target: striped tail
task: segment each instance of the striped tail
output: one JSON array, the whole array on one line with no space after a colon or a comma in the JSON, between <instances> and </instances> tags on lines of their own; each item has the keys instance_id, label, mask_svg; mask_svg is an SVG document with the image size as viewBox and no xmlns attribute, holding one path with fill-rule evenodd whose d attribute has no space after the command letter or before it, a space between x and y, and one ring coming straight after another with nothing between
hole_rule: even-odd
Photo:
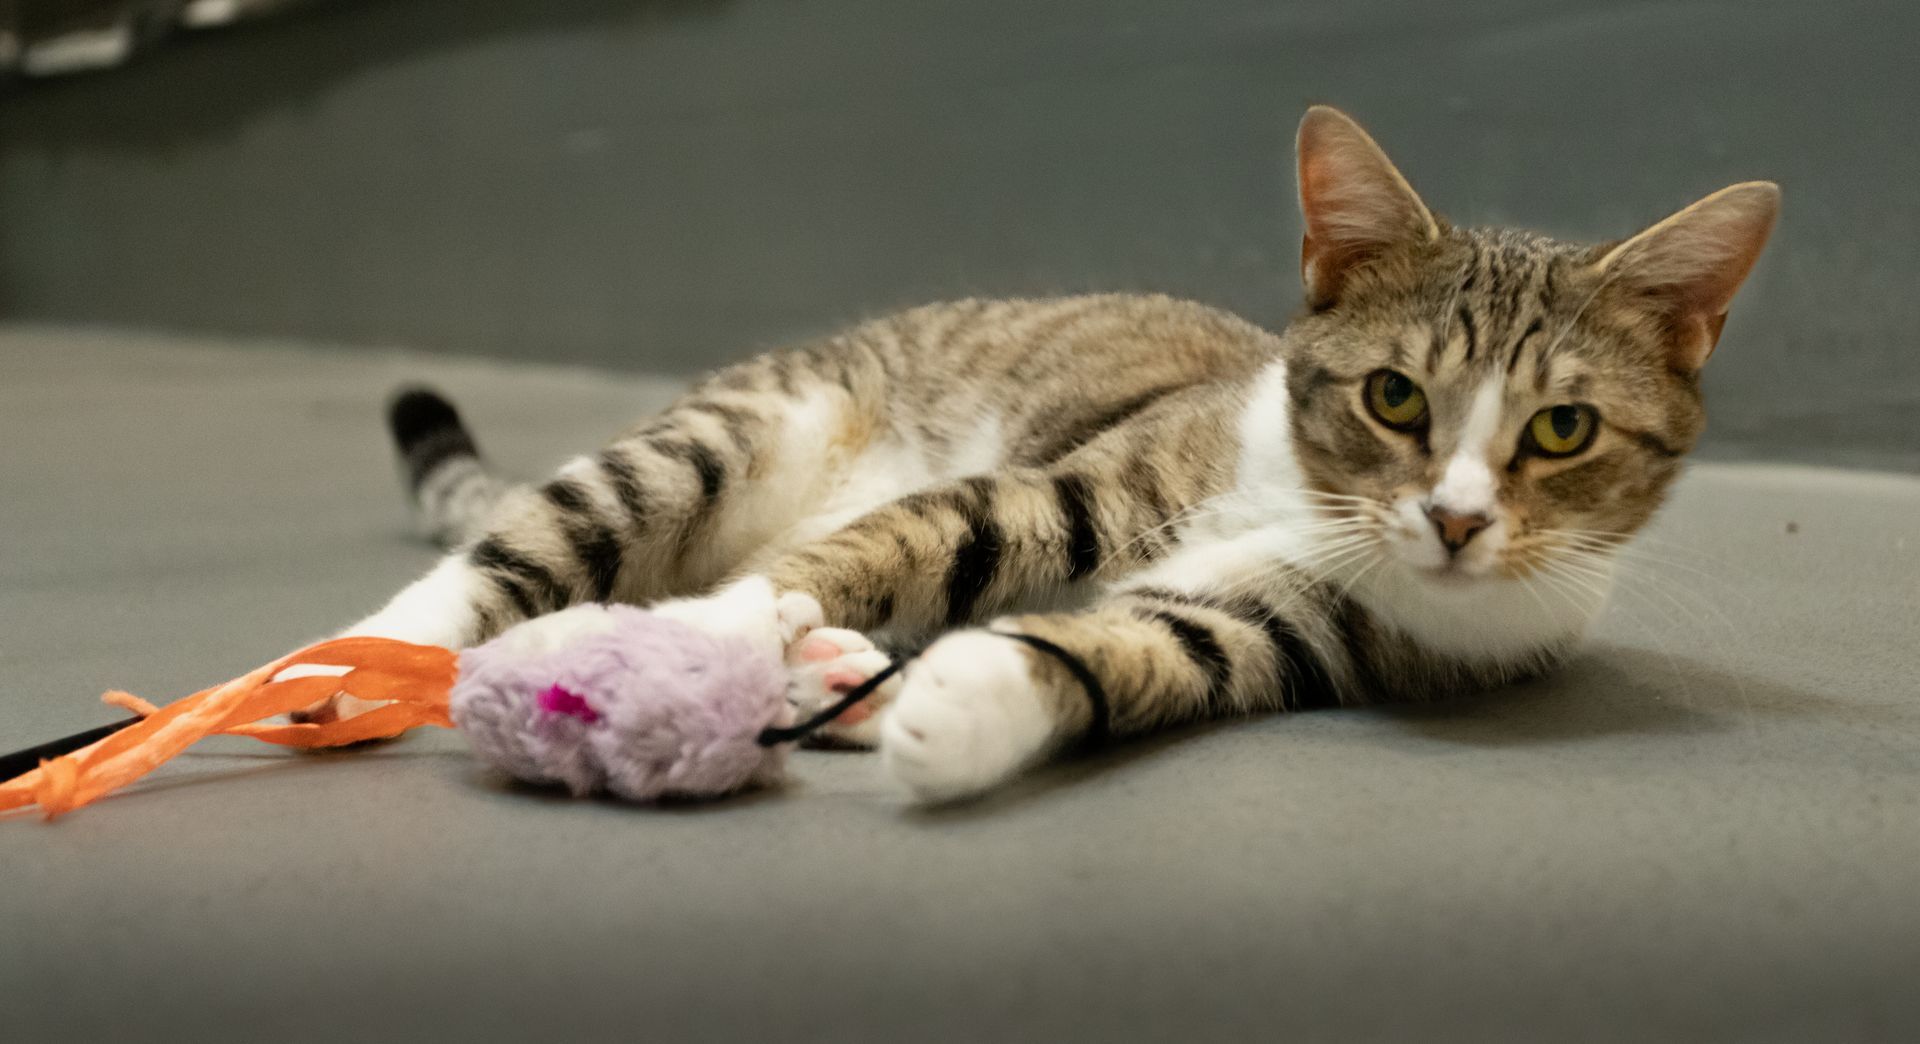
<instances>
[{"instance_id":1,"label":"striped tail","mask_svg":"<svg viewBox=\"0 0 1920 1044\"><path fill-rule=\"evenodd\" d=\"M442 546L450 548L477 539L493 509L513 485L489 473L472 438L452 404L431 389L412 387L397 391L389 404L388 422L398 450L411 503L421 531Z\"/></svg>"}]
</instances>

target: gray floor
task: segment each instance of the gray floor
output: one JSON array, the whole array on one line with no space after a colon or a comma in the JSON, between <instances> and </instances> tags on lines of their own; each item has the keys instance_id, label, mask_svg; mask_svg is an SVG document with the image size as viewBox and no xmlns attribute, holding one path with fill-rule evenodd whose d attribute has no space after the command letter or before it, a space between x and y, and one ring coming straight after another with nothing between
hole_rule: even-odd
<instances>
[{"instance_id":1,"label":"gray floor","mask_svg":"<svg viewBox=\"0 0 1920 1044\"><path fill-rule=\"evenodd\" d=\"M55 824L0 822L0 1005L7 1039L710 1039L1464 1039L1911 1040L1920 1035L1920 583L1920 479L1865 473L1713 464L1689 476L1589 655L1553 681L1433 710L1317 713L1200 730L1057 769L987 804L938 815L906 811L864 755L803 754L788 791L708 806L654 809L565 801L512 790L478 772L453 734L437 733L361 754L305 758L231 739L207 744L133 791ZM229 676L357 616L432 559L408 533L377 419L380 397L399 378L428 376L458 395L494 456L531 474L587 446L666 394L660 385L592 373L379 354L12 329L0 334L0 656L0 750L108 719L93 694L116 685L161 701Z\"/></svg>"}]
</instances>

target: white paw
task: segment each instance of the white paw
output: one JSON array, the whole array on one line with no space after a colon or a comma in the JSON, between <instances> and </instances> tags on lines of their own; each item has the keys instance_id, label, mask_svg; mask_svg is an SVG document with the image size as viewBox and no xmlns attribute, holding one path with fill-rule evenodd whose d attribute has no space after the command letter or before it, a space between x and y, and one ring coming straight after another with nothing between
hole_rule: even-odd
<instances>
[{"instance_id":1,"label":"white paw","mask_svg":"<svg viewBox=\"0 0 1920 1044\"><path fill-rule=\"evenodd\" d=\"M1054 722L1042 692L1034 682L1022 646L1008 639L976 631L953 634L934 644L907 669L905 682L880 728L883 765L890 776L905 786L915 800L931 804L974 796L1002 782L1044 757L1053 742Z\"/></svg>"},{"instance_id":2,"label":"white paw","mask_svg":"<svg viewBox=\"0 0 1920 1044\"><path fill-rule=\"evenodd\" d=\"M823 623L822 609L814 597L793 591L776 597L771 581L763 576L748 576L706 596L668 601L649 606L651 611L686 624L710 635L742 638L767 655L780 658L789 645Z\"/></svg>"},{"instance_id":3,"label":"white paw","mask_svg":"<svg viewBox=\"0 0 1920 1044\"><path fill-rule=\"evenodd\" d=\"M861 633L843 628L816 628L786 650L791 677L788 699L796 708L796 719L804 720L827 707L889 665L892 660ZM814 736L830 745L872 747L879 743L881 712L901 688L901 677L897 674L881 684L875 691L821 728Z\"/></svg>"}]
</instances>

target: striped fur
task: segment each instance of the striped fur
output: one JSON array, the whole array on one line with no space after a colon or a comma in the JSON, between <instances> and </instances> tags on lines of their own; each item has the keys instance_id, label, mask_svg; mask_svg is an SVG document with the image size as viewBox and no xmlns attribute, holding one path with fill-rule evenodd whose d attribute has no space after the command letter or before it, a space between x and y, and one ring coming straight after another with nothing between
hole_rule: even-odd
<instances>
[{"instance_id":1,"label":"striped fur","mask_svg":"<svg viewBox=\"0 0 1920 1044\"><path fill-rule=\"evenodd\" d=\"M459 543L444 565L354 630L459 646L481 641L520 621L593 600L648 602L706 627L756 629L776 652L814 623L931 647L908 669L877 732L888 769L922 799L954 798L990 786L1088 729L1096 681L1116 735L1217 716L1456 694L1546 669L1566 654L1605 600L1612 551L1650 517L1701 427L1697 331L1720 326L1687 310L1726 305L1725 264L1750 264L1758 244L1714 241L1720 270L1665 238L1642 249L1581 247L1513 231L1459 229L1430 213L1357 125L1318 109L1301 130L1309 310L1280 337L1203 305L1153 295L957 301L873 321L817 343L752 359L709 377L660 417L640 424L538 488L506 489L487 477L450 407L416 393L394 424L428 528ZM1555 403L1579 403L1602 419L1589 449L1558 458L1529 449L1530 417ZM1685 234L1764 237L1770 199L1750 192L1678 225ZM1423 388L1428 413L1418 427L1387 427L1368 404L1370 377L1388 369ZM1481 535L1444 545L1435 528L1472 511ZM1636 266L1635 253L1660 259L1656 273Z\"/></svg>"}]
</instances>

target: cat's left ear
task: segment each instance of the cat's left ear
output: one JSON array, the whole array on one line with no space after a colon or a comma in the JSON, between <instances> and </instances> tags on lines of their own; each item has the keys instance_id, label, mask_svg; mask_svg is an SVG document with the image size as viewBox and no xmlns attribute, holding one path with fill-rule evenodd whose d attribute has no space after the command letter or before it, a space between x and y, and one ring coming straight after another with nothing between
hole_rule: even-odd
<instances>
[{"instance_id":1,"label":"cat's left ear","mask_svg":"<svg viewBox=\"0 0 1920 1044\"><path fill-rule=\"evenodd\" d=\"M1747 182L1723 189L1678 212L1608 251L1595 265L1609 283L1633 295L1639 305L1652 308L1667 322L1674 365L1690 373L1702 368L1717 342L1733 297L1757 261L1776 221L1781 190L1772 182Z\"/></svg>"}]
</instances>

